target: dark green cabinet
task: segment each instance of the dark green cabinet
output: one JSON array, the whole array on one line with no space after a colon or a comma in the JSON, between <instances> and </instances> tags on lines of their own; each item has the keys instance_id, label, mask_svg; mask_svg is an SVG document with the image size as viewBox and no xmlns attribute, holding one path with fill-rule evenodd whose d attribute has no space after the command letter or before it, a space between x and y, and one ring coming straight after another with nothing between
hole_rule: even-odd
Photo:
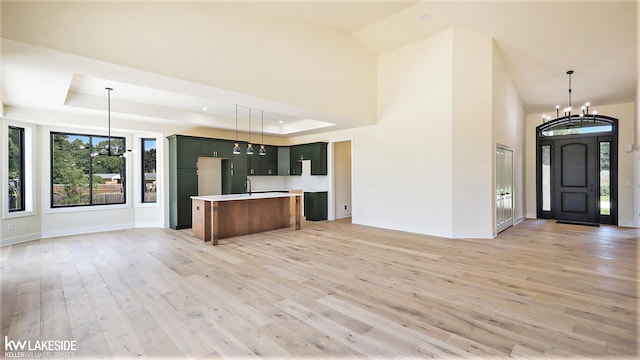
<instances>
[{"instance_id":1,"label":"dark green cabinet","mask_svg":"<svg viewBox=\"0 0 640 360\"><path fill-rule=\"evenodd\" d=\"M276 148L278 152L277 157L277 175L286 176L290 175L290 146L281 146Z\"/></svg>"},{"instance_id":2,"label":"dark green cabinet","mask_svg":"<svg viewBox=\"0 0 640 360\"><path fill-rule=\"evenodd\" d=\"M198 138L173 135L169 137L169 190L170 196L169 200L170 214L170 227L174 229L182 229L191 227L192 220L191 207L191 201L190 197L198 194L197 162L200 146L200 142Z\"/></svg>"},{"instance_id":3,"label":"dark green cabinet","mask_svg":"<svg viewBox=\"0 0 640 360\"><path fill-rule=\"evenodd\" d=\"M226 140L213 139L178 135L172 135L168 137L169 143L169 189L170 227L174 229L190 228L192 224L191 196L198 195L198 181L197 164L199 156L230 158L233 142ZM241 157L232 160L239 163L241 167L246 168L246 158ZM229 185L230 191L238 188L237 184L235 187ZM223 190L226 179L223 174ZM241 165L244 160L245 165ZM229 182L233 179L229 178Z\"/></svg>"},{"instance_id":4,"label":"dark green cabinet","mask_svg":"<svg viewBox=\"0 0 640 360\"><path fill-rule=\"evenodd\" d=\"M248 175L256 175L265 176L278 174L278 148L275 146L265 145L266 155L258 155L260 146L256 144L253 155L247 155L247 163Z\"/></svg>"},{"instance_id":5,"label":"dark green cabinet","mask_svg":"<svg viewBox=\"0 0 640 360\"><path fill-rule=\"evenodd\" d=\"M246 189L247 169L233 168L231 167L232 161L230 160L223 160L222 163L222 194L236 194L245 193Z\"/></svg>"},{"instance_id":6,"label":"dark green cabinet","mask_svg":"<svg viewBox=\"0 0 640 360\"><path fill-rule=\"evenodd\" d=\"M223 169L222 170L222 194L233 194L246 193L245 184L248 172L248 158L257 155L247 155L246 152L248 143L244 142L238 142L240 149L240 154L233 154L232 150L233 148L234 142L231 143L230 154L227 160L223 160L222 165Z\"/></svg>"},{"instance_id":7,"label":"dark green cabinet","mask_svg":"<svg viewBox=\"0 0 640 360\"><path fill-rule=\"evenodd\" d=\"M290 147L290 175L301 175L302 171L302 160L311 160L311 175L327 175L327 143L322 142L308 144L296 145Z\"/></svg>"},{"instance_id":8,"label":"dark green cabinet","mask_svg":"<svg viewBox=\"0 0 640 360\"><path fill-rule=\"evenodd\" d=\"M265 148L268 154L263 158L265 158L263 164L262 171L263 175L278 175L278 147L274 146L266 145Z\"/></svg>"},{"instance_id":9,"label":"dark green cabinet","mask_svg":"<svg viewBox=\"0 0 640 360\"><path fill-rule=\"evenodd\" d=\"M247 192L246 183L248 174L246 169L235 169L231 171L231 194L241 194Z\"/></svg>"},{"instance_id":10,"label":"dark green cabinet","mask_svg":"<svg viewBox=\"0 0 640 360\"><path fill-rule=\"evenodd\" d=\"M179 184L177 192L177 213L175 213L180 215L176 218L175 226L173 228L178 229L191 227L192 217L191 196L195 196L198 195L198 178L196 174L197 170L195 169L178 169L177 171Z\"/></svg>"},{"instance_id":11,"label":"dark green cabinet","mask_svg":"<svg viewBox=\"0 0 640 360\"><path fill-rule=\"evenodd\" d=\"M180 138L175 144L177 157L176 168L188 168L193 169L197 168L197 159L199 155L199 151L200 143L198 140L191 138Z\"/></svg>"},{"instance_id":12,"label":"dark green cabinet","mask_svg":"<svg viewBox=\"0 0 640 360\"><path fill-rule=\"evenodd\" d=\"M325 190L324 192L304 192L304 212L306 220L315 221L327 220L328 214L328 194Z\"/></svg>"},{"instance_id":13,"label":"dark green cabinet","mask_svg":"<svg viewBox=\"0 0 640 360\"><path fill-rule=\"evenodd\" d=\"M302 162L305 158L304 149L304 145L295 145L290 147L290 175L301 175L302 171Z\"/></svg>"},{"instance_id":14,"label":"dark green cabinet","mask_svg":"<svg viewBox=\"0 0 640 360\"><path fill-rule=\"evenodd\" d=\"M211 157L222 158L228 158L231 154L233 146L233 142L227 140L211 139L204 139L200 141L199 156Z\"/></svg>"},{"instance_id":15,"label":"dark green cabinet","mask_svg":"<svg viewBox=\"0 0 640 360\"><path fill-rule=\"evenodd\" d=\"M311 160L311 175L327 175L327 143L321 142L317 143L306 144L308 154Z\"/></svg>"},{"instance_id":16,"label":"dark green cabinet","mask_svg":"<svg viewBox=\"0 0 640 360\"><path fill-rule=\"evenodd\" d=\"M169 143L169 187L170 227L174 229L190 228L192 224L191 196L198 195L198 157L215 157L222 158L222 194L229 194L246 193L246 176L293 175L301 175L302 167L302 160L311 160L311 175L327 175L327 142L281 147L265 145L267 155L263 156L258 155L260 146L254 144L254 154L246 155L247 142L239 142L241 154L232 154L234 141L228 140L179 135L172 135L168 137Z\"/></svg>"}]
</instances>

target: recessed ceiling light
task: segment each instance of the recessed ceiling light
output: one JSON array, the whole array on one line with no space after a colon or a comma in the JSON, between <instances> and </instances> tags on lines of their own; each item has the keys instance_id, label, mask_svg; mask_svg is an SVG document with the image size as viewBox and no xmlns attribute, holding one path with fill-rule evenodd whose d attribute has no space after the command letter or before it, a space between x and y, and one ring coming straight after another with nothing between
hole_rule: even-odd
<instances>
[{"instance_id":1,"label":"recessed ceiling light","mask_svg":"<svg viewBox=\"0 0 640 360\"><path fill-rule=\"evenodd\" d=\"M278 123L282 124L284 121L283 120L279 120Z\"/></svg>"},{"instance_id":2,"label":"recessed ceiling light","mask_svg":"<svg viewBox=\"0 0 640 360\"><path fill-rule=\"evenodd\" d=\"M207 111L209 109L206 107L202 107L203 112L204 111Z\"/></svg>"},{"instance_id":3,"label":"recessed ceiling light","mask_svg":"<svg viewBox=\"0 0 640 360\"><path fill-rule=\"evenodd\" d=\"M420 16L420 20L424 22L427 22L430 18L430 16L428 14L424 14Z\"/></svg>"}]
</instances>

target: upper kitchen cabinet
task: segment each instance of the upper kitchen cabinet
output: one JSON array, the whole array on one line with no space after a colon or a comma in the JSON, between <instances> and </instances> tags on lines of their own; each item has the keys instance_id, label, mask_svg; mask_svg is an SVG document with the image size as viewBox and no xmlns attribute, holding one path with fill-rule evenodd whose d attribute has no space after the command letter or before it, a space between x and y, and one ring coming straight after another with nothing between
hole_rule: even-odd
<instances>
[{"instance_id":1,"label":"upper kitchen cabinet","mask_svg":"<svg viewBox=\"0 0 640 360\"><path fill-rule=\"evenodd\" d=\"M203 138L198 137L178 135L172 135L168 137L170 143L170 147L173 146L173 150L172 154L176 160L176 168L197 168L197 158L201 156L206 157L229 158L234 143L228 140Z\"/></svg>"},{"instance_id":2,"label":"upper kitchen cabinet","mask_svg":"<svg viewBox=\"0 0 640 360\"><path fill-rule=\"evenodd\" d=\"M277 148L277 160L278 170L277 175L286 176L290 175L290 146L281 146Z\"/></svg>"},{"instance_id":3,"label":"upper kitchen cabinet","mask_svg":"<svg viewBox=\"0 0 640 360\"><path fill-rule=\"evenodd\" d=\"M306 144L307 148L308 154L311 160L311 175L327 175L327 143L323 142L318 142L316 143Z\"/></svg>"},{"instance_id":4,"label":"upper kitchen cabinet","mask_svg":"<svg viewBox=\"0 0 640 360\"><path fill-rule=\"evenodd\" d=\"M174 159L175 163L173 164L176 169L197 169L197 159L199 155L200 140L196 138L172 135L168 137L170 146L170 159Z\"/></svg>"},{"instance_id":5,"label":"upper kitchen cabinet","mask_svg":"<svg viewBox=\"0 0 640 360\"><path fill-rule=\"evenodd\" d=\"M278 175L278 147L275 146L265 145L266 155L259 155L260 145L254 145L254 154L247 156L248 175Z\"/></svg>"},{"instance_id":6,"label":"upper kitchen cabinet","mask_svg":"<svg viewBox=\"0 0 640 360\"><path fill-rule=\"evenodd\" d=\"M290 175L301 175L302 171L302 162L305 158L304 149L304 145L295 145L290 147Z\"/></svg>"},{"instance_id":7,"label":"upper kitchen cabinet","mask_svg":"<svg viewBox=\"0 0 640 360\"><path fill-rule=\"evenodd\" d=\"M311 160L311 175L327 175L327 142L317 142L315 143L296 145L290 147L290 175L301 175L302 171L302 160Z\"/></svg>"},{"instance_id":8,"label":"upper kitchen cabinet","mask_svg":"<svg viewBox=\"0 0 640 360\"><path fill-rule=\"evenodd\" d=\"M278 147L276 146L265 145L265 147L267 154L265 157L265 162L263 163L264 167L264 172L268 175L278 175Z\"/></svg>"},{"instance_id":9,"label":"upper kitchen cabinet","mask_svg":"<svg viewBox=\"0 0 640 360\"><path fill-rule=\"evenodd\" d=\"M215 139L202 139L200 143L199 156L211 157L222 158L229 158L233 147L233 142L227 140Z\"/></svg>"}]
</instances>

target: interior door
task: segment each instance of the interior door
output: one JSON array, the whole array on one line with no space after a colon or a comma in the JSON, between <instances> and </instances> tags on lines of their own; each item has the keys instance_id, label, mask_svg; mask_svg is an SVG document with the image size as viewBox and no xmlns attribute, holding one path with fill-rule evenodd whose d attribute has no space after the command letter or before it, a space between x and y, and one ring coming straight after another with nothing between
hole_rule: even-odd
<instances>
[{"instance_id":1,"label":"interior door","mask_svg":"<svg viewBox=\"0 0 640 360\"><path fill-rule=\"evenodd\" d=\"M596 137L588 138L575 138L555 141L554 168L554 217L558 220L593 223L597 223L599 210L597 201L598 185L598 151Z\"/></svg>"},{"instance_id":2,"label":"interior door","mask_svg":"<svg viewBox=\"0 0 640 360\"><path fill-rule=\"evenodd\" d=\"M513 225L513 151L502 147L497 147L496 150L496 231L500 232Z\"/></svg>"}]
</instances>

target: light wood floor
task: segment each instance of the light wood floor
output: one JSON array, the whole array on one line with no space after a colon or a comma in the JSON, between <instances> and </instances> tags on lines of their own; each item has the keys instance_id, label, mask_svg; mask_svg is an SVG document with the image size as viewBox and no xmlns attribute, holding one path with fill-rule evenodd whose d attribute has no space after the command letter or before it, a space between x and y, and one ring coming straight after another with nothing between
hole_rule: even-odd
<instances>
[{"instance_id":1,"label":"light wood floor","mask_svg":"<svg viewBox=\"0 0 640 360\"><path fill-rule=\"evenodd\" d=\"M529 220L506 231L493 240L451 240L352 225L345 221L304 223L301 232L288 229L222 240L216 248L198 241L187 231L164 229L136 229L48 239L1 248L2 334L10 340L77 340L76 357L276 357L369 357L384 358L473 356L488 357L516 356L527 357L602 356L627 357L638 356L638 230L605 226L598 228L556 224L550 221Z\"/></svg>"}]
</instances>

